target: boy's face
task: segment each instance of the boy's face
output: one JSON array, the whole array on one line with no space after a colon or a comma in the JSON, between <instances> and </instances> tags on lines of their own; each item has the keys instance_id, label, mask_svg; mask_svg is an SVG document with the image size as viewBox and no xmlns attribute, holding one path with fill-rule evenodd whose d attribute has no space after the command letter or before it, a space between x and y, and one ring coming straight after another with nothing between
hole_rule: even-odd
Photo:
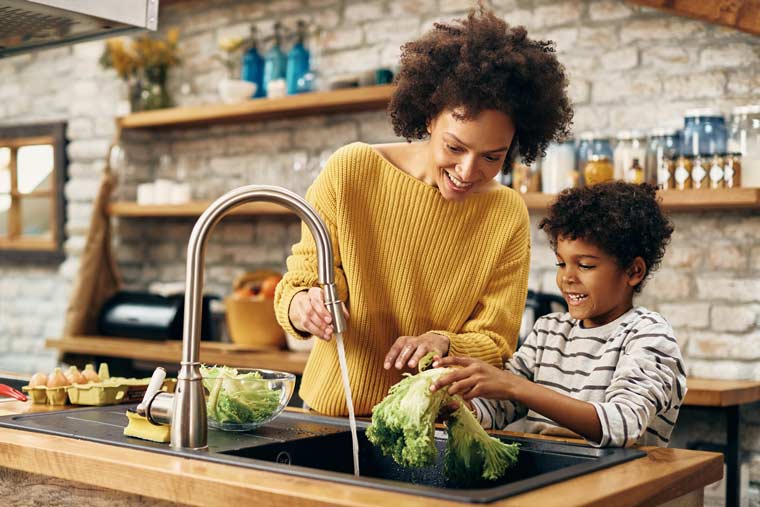
<instances>
[{"instance_id":1,"label":"boy's face","mask_svg":"<svg viewBox=\"0 0 760 507\"><path fill-rule=\"evenodd\" d=\"M627 270L620 267L614 258L596 246L581 239L573 240L559 237L557 241L556 255L557 261L557 284L565 299L572 317L583 322L583 327L590 328L600 326L613 321L632 307L633 289L643 278L641 266L638 257L631 269Z\"/></svg>"}]
</instances>

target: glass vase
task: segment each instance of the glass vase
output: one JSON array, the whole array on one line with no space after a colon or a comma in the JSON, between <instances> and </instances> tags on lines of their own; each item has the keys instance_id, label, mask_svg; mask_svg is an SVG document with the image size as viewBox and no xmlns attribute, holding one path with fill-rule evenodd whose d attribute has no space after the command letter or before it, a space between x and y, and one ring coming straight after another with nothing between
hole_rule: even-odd
<instances>
[{"instance_id":1,"label":"glass vase","mask_svg":"<svg viewBox=\"0 0 760 507\"><path fill-rule=\"evenodd\" d=\"M143 85L140 94L140 110L151 110L171 107L172 101L167 89L167 80L168 68L164 66L150 67L145 69Z\"/></svg>"}]
</instances>

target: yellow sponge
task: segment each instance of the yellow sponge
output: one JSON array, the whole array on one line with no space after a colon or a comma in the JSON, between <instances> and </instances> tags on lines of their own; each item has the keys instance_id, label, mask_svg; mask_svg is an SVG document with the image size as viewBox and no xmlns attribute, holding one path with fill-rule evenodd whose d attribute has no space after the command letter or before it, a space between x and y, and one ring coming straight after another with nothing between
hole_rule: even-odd
<instances>
[{"instance_id":1,"label":"yellow sponge","mask_svg":"<svg viewBox=\"0 0 760 507\"><path fill-rule=\"evenodd\" d=\"M128 419L128 423L124 430L123 435L163 443L170 442L170 425L155 425L148 421L147 418L131 411L127 411L126 414Z\"/></svg>"}]
</instances>

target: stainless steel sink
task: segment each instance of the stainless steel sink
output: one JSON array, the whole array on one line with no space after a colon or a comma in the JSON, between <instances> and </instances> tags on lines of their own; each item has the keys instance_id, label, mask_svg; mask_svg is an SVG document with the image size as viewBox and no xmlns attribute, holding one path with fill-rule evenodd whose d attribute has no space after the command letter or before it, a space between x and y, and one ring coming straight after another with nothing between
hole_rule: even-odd
<instances>
[{"instance_id":1,"label":"stainless steel sink","mask_svg":"<svg viewBox=\"0 0 760 507\"><path fill-rule=\"evenodd\" d=\"M466 489L447 483L443 477L441 466L413 470L400 467L390 458L384 456L368 442L364 434L367 424L359 422L361 477L354 477L351 450L351 440L347 421L342 419L286 412L270 424L248 433L232 433L210 430L208 451L173 450L169 446L122 436L122 430L126 424L125 405L54 412L0 417L0 426L46 433L179 456L324 480L463 502L485 503L504 498L644 456L643 452L631 449L596 449L586 446L518 438L502 438L508 442L519 442L521 447L518 463L502 480L482 483ZM445 447L445 434L441 432L435 441L440 453Z\"/></svg>"}]
</instances>

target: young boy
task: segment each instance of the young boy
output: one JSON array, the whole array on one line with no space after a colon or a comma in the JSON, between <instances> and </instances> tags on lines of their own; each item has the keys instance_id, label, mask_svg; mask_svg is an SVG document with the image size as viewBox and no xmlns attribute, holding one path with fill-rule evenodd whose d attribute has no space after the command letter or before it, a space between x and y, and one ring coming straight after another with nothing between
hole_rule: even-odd
<instances>
[{"instance_id":1,"label":"young boy","mask_svg":"<svg viewBox=\"0 0 760 507\"><path fill-rule=\"evenodd\" d=\"M633 306L633 296L641 290L645 280L659 266L673 229L656 201L656 190L653 186L612 182L562 192L539 225L549 236L557 261L557 284L569 307L569 312L550 314L539 319L527 339L502 370L475 359L459 357L436 358L435 366L461 366L433 384L432 391L448 385L449 394L458 394L469 401L483 427L500 429L524 416L527 433L560 434L564 427L581 436L594 446L667 445L686 391L685 371L679 347L671 327L659 313Z\"/></svg>"}]
</instances>

